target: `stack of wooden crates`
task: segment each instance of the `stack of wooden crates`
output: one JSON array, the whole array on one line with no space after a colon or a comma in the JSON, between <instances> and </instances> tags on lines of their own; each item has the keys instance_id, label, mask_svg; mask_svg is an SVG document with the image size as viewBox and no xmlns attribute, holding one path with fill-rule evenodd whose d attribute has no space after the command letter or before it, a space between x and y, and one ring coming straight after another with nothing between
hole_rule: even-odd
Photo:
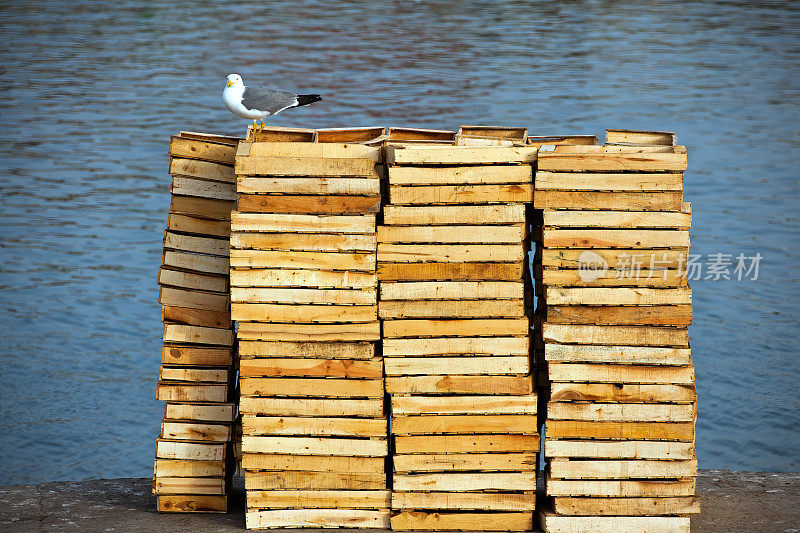
<instances>
[{"instance_id":1,"label":"stack of wooden crates","mask_svg":"<svg viewBox=\"0 0 800 533\"><path fill-rule=\"evenodd\" d=\"M230 313L228 265L230 221L235 195L234 157L238 140L233 138L183 132L171 139L169 151L172 180L172 199L163 245L163 260L158 275L164 325L162 363L156 397L166 402L160 436L157 440L153 487L159 511L178 511L223 512L227 510L227 497L232 474L231 451L232 428L235 412L233 384L234 336Z\"/></svg>"},{"instance_id":2,"label":"stack of wooden crates","mask_svg":"<svg viewBox=\"0 0 800 533\"><path fill-rule=\"evenodd\" d=\"M682 197L686 147L675 146L673 134L608 130L606 146L544 146L539 153L535 181L535 206L541 210L537 232L537 294L541 296L537 337L546 365L549 385L545 437L547 508L539 514L545 532L602 531L689 531L689 514L699 512L695 491L697 464L694 448L696 397L687 329L692 317L691 294L686 277L691 210Z\"/></svg>"},{"instance_id":3,"label":"stack of wooden crates","mask_svg":"<svg viewBox=\"0 0 800 533\"><path fill-rule=\"evenodd\" d=\"M532 165L536 156L536 147L479 147L413 143L413 131L405 130L403 143L387 145L389 197L378 232L379 312L382 323L386 390L391 396L393 455L392 530L527 530L532 528L539 440L530 360L529 321L525 303L525 263L527 248L526 204L532 201Z\"/></svg>"},{"instance_id":4,"label":"stack of wooden crates","mask_svg":"<svg viewBox=\"0 0 800 533\"><path fill-rule=\"evenodd\" d=\"M381 148L355 143L319 143L313 135L305 142L267 142L263 133L253 142L242 142L236 155L237 209L232 215L231 252L232 317L237 320L240 360L240 411L242 415L242 463L246 488L247 528L300 527L355 527L388 528L390 495L387 487L388 423L384 407L383 363L375 347L380 337L377 313L376 216L381 204L379 174L383 165Z\"/></svg>"}]
</instances>

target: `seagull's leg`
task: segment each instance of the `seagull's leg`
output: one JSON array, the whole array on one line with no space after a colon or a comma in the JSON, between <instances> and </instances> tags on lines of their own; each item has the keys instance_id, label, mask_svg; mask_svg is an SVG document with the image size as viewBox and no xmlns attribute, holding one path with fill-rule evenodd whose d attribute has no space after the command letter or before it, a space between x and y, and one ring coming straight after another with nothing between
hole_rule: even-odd
<instances>
[{"instance_id":1,"label":"seagull's leg","mask_svg":"<svg viewBox=\"0 0 800 533\"><path fill-rule=\"evenodd\" d=\"M257 133L257 129L258 125L257 124L257 120L255 119L253 119L253 134Z\"/></svg>"},{"instance_id":2,"label":"seagull's leg","mask_svg":"<svg viewBox=\"0 0 800 533\"><path fill-rule=\"evenodd\" d=\"M261 127L260 132L261 132L265 129L265 125L263 117L261 120Z\"/></svg>"}]
</instances>

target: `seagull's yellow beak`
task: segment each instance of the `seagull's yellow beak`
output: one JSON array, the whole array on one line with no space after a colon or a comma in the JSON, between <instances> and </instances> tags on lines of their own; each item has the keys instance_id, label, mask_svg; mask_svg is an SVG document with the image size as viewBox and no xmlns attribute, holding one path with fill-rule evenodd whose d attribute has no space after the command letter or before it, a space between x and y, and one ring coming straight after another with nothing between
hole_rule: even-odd
<instances>
[{"instance_id":1,"label":"seagull's yellow beak","mask_svg":"<svg viewBox=\"0 0 800 533\"><path fill-rule=\"evenodd\" d=\"M233 85L233 81L228 80L230 81L227 82L227 86L229 87Z\"/></svg>"}]
</instances>

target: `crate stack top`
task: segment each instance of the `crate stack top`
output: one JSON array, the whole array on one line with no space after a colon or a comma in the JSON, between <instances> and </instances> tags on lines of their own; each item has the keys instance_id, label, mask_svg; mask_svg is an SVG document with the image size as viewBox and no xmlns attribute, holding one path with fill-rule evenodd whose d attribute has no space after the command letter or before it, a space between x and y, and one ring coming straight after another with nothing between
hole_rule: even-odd
<instances>
[{"instance_id":1,"label":"crate stack top","mask_svg":"<svg viewBox=\"0 0 800 533\"><path fill-rule=\"evenodd\" d=\"M384 409L383 362L376 349L380 331L377 316L376 215L380 207L380 175L383 163L381 147L337 142L332 139L374 135L378 132L357 130L315 131L315 142L243 142L236 155L237 210L232 216L231 251L231 290L233 318L238 321L240 350L240 410L242 414L242 463L245 479L248 528L316 527L388 528L390 496L387 485L388 422Z\"/></svg>"},{"instance_id":2,"label":"crate stack top","mask_svg":"<svg viewBox=\"0 0 800 533\"><path fill-rule=\"evenodd\" d=\"M164 326L162 360L156 398L166 401L160 436L157 440L153 487L159 511L178 511L223 512L227 510L227 496L233 471L231 445L235 408L232 391L234 356L234 334L230 314L228 263L228 238L230 231L230 214L235 196L234 156L238 139L213 135L184 132L171 138L169 149L172 199L163 244L162 265L158 274Z\"/></svg>"},{"instance_id":3,"label":"crate stack top","mask_svg":"<svg viewBox=\"0 0 800 533\"><path fill-rule=\"evenodd\" d=\"M434 141L391 143L387 146L389 197L378 232L379 313L382 320L384 364L392 411L393 457L392 529L399 530L526 530L532 528L539 440L536 421L537 403L530 371L529 319L526 309L524 276L528 234L525 204L532 200L532 166L538 149L524 145L525 129L463 126L450 145Z\"/></svg>"},{"instance_id":4,"label":"crate stack top","mask_svg":"<svg viewBox=\"0 0 800 533\"><path fill-rule=\"evenodd\" d=\"M536 341L542 348L548 376L545 441L547 509L540 511L541 525L546 532L583 530L604 531L689 531L689 515L700 510L695 495L696 458L694 448L696 397L688 334L692 317L691 292L685 277L692 209L683 200L683 173L686 168L686 147L675 146L673 133L608 130L605 146L559 146L540 150L535 181L535 207L542 210L536 234L537 250L536 288L543 304L538 311Z\"/></svg>"}]
</instances>

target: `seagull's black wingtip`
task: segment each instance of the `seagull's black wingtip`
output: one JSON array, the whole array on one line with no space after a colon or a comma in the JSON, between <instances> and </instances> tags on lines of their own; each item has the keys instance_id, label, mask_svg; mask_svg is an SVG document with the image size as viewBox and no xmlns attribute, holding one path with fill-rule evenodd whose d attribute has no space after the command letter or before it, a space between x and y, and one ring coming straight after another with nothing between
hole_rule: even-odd
<instances>
[{"instance_id":1,"label":"seagull's black wingtip","mask_svg":"<svg viewBox=\"0 0 800 533\"><path fill-rule=\"evenodd\" d=\"M322 100L321 96L317 94L307 94L305 95L298 95L297 98L298 102L297 107L307 105Z\"/></svg>"}]
</instances>

